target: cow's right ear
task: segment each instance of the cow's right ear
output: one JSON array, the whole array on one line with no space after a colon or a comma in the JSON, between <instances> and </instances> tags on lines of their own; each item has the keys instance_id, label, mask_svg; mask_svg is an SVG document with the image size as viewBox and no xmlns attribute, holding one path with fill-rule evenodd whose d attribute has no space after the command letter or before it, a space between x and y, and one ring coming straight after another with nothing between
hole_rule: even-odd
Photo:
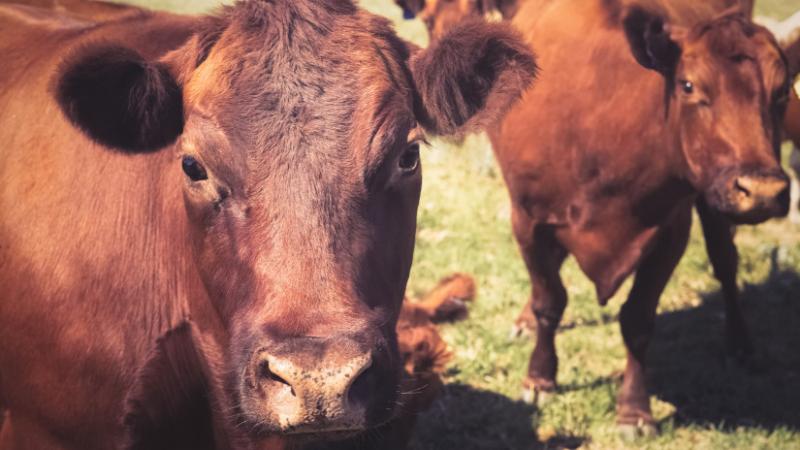
<instances>
[{"instance_id":1,"label":"cow's right ear","mask_svg":"<svg viewBox=\"0 0 800 450\"><path fill-rule=\"evenodd\" d=\"M184 123L182 91L177 81L163 63L147 61L136 52L119 46L93 45L76 52L63 63L56 77L54 89L57 101L67 118L91 138L101 144L126 152L147 152L157 150L173 142L182 132Z\"/></svg>"},{"instance_id":2,"label":"cow's right ear","mask_svg":"<svg viewBox=\"0 0 800 450\"><path fill-rule=\"evenodd\" d=\"M522 38L507 25L499 23L488 23L482 20L469 20L461 23L423 50L416 50L410 61L412 76L421 100L417 106L417 117L423 127L430 133L443 136L461 137L468 133L481 131L499 119L532 83L538 70L532 50L523 42Z\"/></svg>"},{"instance_id":3,"label":"cow's right ear","mask_svg":"<svg viewBox=\"0 0 800 450\"><path fill-rule=\"evenodd\" d=\"M664 76L671 77L676 69L681 53L681 48L677 40L673 38L667 25L660 15L648 11L640 7L632 7L626 13L623 19L623 28L632 53L639 64L646 68L660 72Z\"/></svg>"}]
</instances>

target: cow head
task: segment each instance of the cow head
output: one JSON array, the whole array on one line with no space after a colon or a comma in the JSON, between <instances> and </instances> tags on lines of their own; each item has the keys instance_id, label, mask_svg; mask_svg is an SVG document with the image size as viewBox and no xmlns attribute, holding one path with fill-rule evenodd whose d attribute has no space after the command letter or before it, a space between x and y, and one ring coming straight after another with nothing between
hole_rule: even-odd
<instances>
[{"instance_id":1,"label":"cow head","mask_svg":"<svg viewBox=\"0 0 800 450\"><path fill-rule=\"evenodd\" d=\"M662 17L639 8L633 8L623 17L624 30L634 57L642 66L660 73L664 77L668 120L677 145L681 150L685 175L693 186L701 191L711 205L738 223L756 223L772 217L785 215L788 210L788 178L781 168L779 159L780 127L786 104L789 86L786 62L772 35L765 29L754 24L741 13L732 10L687 30L669 26Z\"/></svg>"},{"instance_id":2,"label":"cow head","mask_svg":"<svg viewBox=\"0 0 800 450\"><path fill-rule=\"evenodd\" d=\"M437 39L463 21L471 19L482 18L492 22L510 18L515 13L518 0L394 0L403 9L404 17L408 19L417 17L425 23L431 39Z\"/></svg>"},{"instance_id":3,"label":"cow head","mask_svg":"<svg viewBox=\"0 0 800 450\"><path fill-rule=\"evenodd\" d=\"M501 25L466 23L424 51L398 39L386 20L358 10L350 1L252 1L242 2L202 21L194 35L180 48L152 61L124 47L100 43L82 48L65 61L55 81L56 98L69 120L95 141L122 152L175 151L175 167L168 172L182 188L188 235L204 290L229 335L223 370L234 422L255 436L347 434L387 421L395 411L402 362L398 355L395 327L412 260L416 215L421 183L420 146L427 134L456 136L480 129L500 116L531 82L536 68L531 53L515 35Z\"/></svg>"}]
</instances>

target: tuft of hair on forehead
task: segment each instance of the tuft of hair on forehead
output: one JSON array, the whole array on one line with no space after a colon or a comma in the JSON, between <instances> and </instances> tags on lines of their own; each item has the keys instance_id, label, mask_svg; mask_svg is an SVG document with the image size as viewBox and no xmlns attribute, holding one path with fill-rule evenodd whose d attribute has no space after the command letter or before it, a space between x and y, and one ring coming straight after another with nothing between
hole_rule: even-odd
<instances>
[{"instance_id":1,"label":"tuft of hair on forehead","mask_svg":"<svg viewBox=\"0 0 800 450\"><path fill-rule=\"evenodd\" d=\"M351 0L239 0L235 4L223 8L223 13L228 17L231 24L236 24L247 30L271 28L281 28L289 32L299 21L314 27L320 32L325 33L330 31L336 16L351 15L357 13L357 8Z\"/></svg>"},{"instance_id":2,"label":"tuft of hair on forehead","mask_svg":"<svg viewBox=\"0 0 800 450\"><path fill-rule=\"evenodd\" d=\"M719 17L698 25L691 30L688 36L689 40L695 41L706 37L710 49L715 53L725 56L731 56L742 51L742 47L747 45L747 38L752 37L756 31L755 26L740 13L734 13Z\"/></svg>"}]
</instances>

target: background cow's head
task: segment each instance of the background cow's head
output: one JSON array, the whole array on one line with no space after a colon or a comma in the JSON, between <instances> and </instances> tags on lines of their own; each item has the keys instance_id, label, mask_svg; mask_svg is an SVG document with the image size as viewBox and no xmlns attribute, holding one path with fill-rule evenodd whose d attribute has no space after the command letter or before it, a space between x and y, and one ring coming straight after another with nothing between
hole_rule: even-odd
<instances>
[{"instance_id":1,"label":"background cow's head","mask_svg":"<svg viewBox=\"0 0 800 450\"><path fill-rule=\"evenodd\" d=\"M711 20L700 23L688 30L670 27L661 16L638 8L631 8L623 19L624 29L634 57L642 66L660 73L664 78L668 116L677 145L682 151L688 180L704 194L711 205L737 222L756 223L772 217L785 215L788 210L788 178L781 168L779 159L780 127L788 97L789 81L786 62L772 35L765 29L752 23L746 16L736 10L727 12Z\"/></svg>"},{"instance_id":2,"label":"background cow's head","mask_svg":"<svg viewBox=\"0 0 800 450\"><path fill-rule=\"evenodd\" d=\"M441 37L460 23L465 20L477 19L482 18L492 22L510 18L516 12L518 0L395 0L395 3L403 9L404 17L408 19L419 18L424 22L428 30L429 37L433 40Z\"/></svg>"},{"instance_id":3,"label":"background cow's head","mask_svg":"<svg viewBox=\"0 0 800 450\"><path fill-rule=\"evenodd\" d=\"M183 187L188 237L205 291L230 336L224 368L229 399L240 427L258 435L352 432L386 421L394 413L402 361L398 358L395 327L411 264L421 180L419 152L426 133L457 136L480 129L497 118L530 83L536 67L530 51L503 25L464 23L425 51L398 40L387 21L359 10L350 1L252 1L242 2L202 21L194 35L181 48L152 61L131 50L105 43L83 47L64 62L55 80L55 94L66 116L95 141L123 152L142 153L167 148L175 153L175 168L167 174Z\"/></svg>"}]
</instances>

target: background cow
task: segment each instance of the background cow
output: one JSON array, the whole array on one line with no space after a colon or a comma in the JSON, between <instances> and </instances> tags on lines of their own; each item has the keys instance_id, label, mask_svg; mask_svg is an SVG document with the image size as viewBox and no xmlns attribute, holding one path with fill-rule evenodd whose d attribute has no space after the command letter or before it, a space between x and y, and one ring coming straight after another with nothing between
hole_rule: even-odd
<instances>
[{"instance_id":1,"label":"background cow","mask_svg":"<svg viewBox=\"0 0 800 450\"><path fill-rule=\"evenodd\" d=\"M557 366L554 337L568 299L558 271L567 255L572 254L585 274L594 282L599 302L604 305L628 276L636 272L633 287L620 313L621 329L629 356L618 400L617 420L626 431L654 432L644 374L646 349L652 334L658 299L686 246L693 204L698 208L714 273L722 285L726 309L726 340L731 354L745 358L753 349L738 305L736 281L737 255L731 230L734 223L755 223L786 214L788 207L788 179L779 164L780 123L788 96L788 71L780 50L770 32L754 24L739 10L727 10L711 2L624 2L587 0L579 1L530 1L522 4L512 23L539 49L543 71L540 81L489 135L511 196L513 228L532 280L531 309L536 319L537 343L530 360L525 386L533 394L554 391Z\"/></svg>"},{"instance_id":2,"label":"background cow","mask_svg":"<svg viewBox=\"0 0 800 450\"><path fill-rule=\"evenodd\" d=\"M510 19L515 14L518 7L519 0L395 0L395 3L403 9L403 14L405 19L418 18L425 23L431 38L437 38L464 20L471 18L482 18L489 21L496 21Z\"/></svg>"},{"instance_id":3,"label":"background cow","mask_svg":"<svg viewBox=\"0 0 800 450\"><path fill-rule=\"evenodd\" d=\"M790 70L790 78L795 81L794 88L791 92L784 120L785 138L794 144L790 158L790 162L799 180L800 178L800 99L797 92L800 81L797 81L797 77L800 72L800 10L790 17L780 22L764 17L756 18L758 22L763 24L771 30L784 50ZM796 191L800 194L800 188ZM797 207L800 208L800 202Z\"/></svg>"},{"instance_id":4,"label":"background cow","mask_svg":"<svg viewBox=\"0 0 800 450\"><path fill-rule=\"evenodd\" d=\"M483 18L490 21L511 20L526 0L395 0L396 4L403 9L403 14L406 19L417 18L423 21L427 28L431 39L436 39L466 19ZM742 12L751 17L754 5L753 0L707 0L697 4L700 10L709 6L714 8L739 6Z\"/></svg>"},{"instance_id":5,"label":"background cow","mask_svg":"<svg viewBox=\"0 0 800 450\"><path fill-rule=\"evenodd\" d=\"M344 437L390 420L395 412L401 366L395 329L411 260L420 183L419 144L425 133L457 136L480 129L500 115L532 79L535 67L530 51L502 25L468 24L452 32L444 45L421 50L398 39L385 20L359 10L350 1L267 1L249 0L210 16L188 17L137 10L103 22L22 5L0 6L0 49L5 69L0 74L0 178L0 341L0 399L9 412L0 434L2 448L267 448L279 433L283 440Z\"/></svg>"}]
</instances>

